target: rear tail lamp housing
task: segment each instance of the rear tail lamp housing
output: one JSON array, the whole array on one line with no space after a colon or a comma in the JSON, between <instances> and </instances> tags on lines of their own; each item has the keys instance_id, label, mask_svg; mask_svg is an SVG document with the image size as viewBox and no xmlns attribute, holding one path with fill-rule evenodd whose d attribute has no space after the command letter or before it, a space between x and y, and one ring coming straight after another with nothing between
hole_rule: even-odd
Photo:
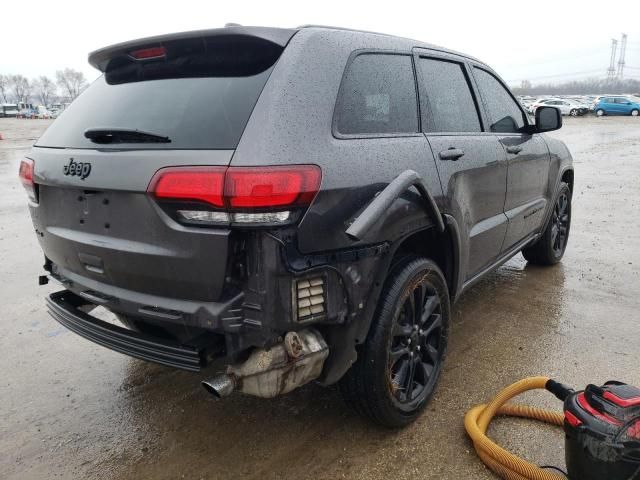
<instances>
[{"instance_id":1,"label":"rear tail lamp housing","mask_svg":"<svg viewBox=\"0 0 640 480\"><path fill-rule=\"evenodd\" d=\"M231 223L240 225L273 224L289 223L298 218L301 212L310 205L319 189L321 181L321 169L315 165L293 165L289 166L243 167L209 167L205 166L171 167L160 169L154 176L147 190L158 202L172 210L176 219L184 223L201 224L226 224Z\"/></svg>"},{"instance_id":2,"label":"rear tail lamp housing","mask_svg":"<svg viewBox=\"0 0 640 480\"><path fill-rule=\"evenodd\" d=\"M21 161L19 168L19 177L21 182L27 193L29 198L32 202L37 203L37 196L36 185L34 181L34 160L26 158Z\"/></svg>"}]
</instances>

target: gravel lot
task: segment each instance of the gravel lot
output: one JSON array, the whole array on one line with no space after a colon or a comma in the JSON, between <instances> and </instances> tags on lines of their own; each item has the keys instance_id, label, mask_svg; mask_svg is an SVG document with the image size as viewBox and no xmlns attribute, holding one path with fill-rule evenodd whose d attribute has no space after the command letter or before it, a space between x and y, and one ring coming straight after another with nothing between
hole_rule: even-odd
<instances>
[{"instance_id":1,"label":"gravel lot","mask_svg":"<svg viewBox=\"0 0 640 480\"><path fill-rule=\"evenodd\" d=\"M65 330L45 313L44 298L55 286L37 287L43 261L26 208L26 196L16 177L19 160L50 121L0 119L0 244L0 300L4 309L0 329L0 477L7 479L98 478L128 479L147 478L172 479L226 478L271 479L494 479L479 462L462 428L463 415L470 406L487 400L496 390L524 376L545 374L578 386L615 378L640 385L640 140L639 118L566 118L564 129L551 134L566 141L574 155L576 170L573 222L567 255L559 266L545 269L528 266L520 254L464 295L455 306L449 356L438 392L422 419L403 431L391 432L375 428L349 413L335 390L309 385L284 397L266 400L237 395L216 403L199 385L200 375L174 371L123 356L93 344ZM564 466L562 433L549 427L504 419L490 433L503 444L536 463ZM532 404L560 408L556 401L544 393L528 397Z\"/></svg>"}]
</instances>

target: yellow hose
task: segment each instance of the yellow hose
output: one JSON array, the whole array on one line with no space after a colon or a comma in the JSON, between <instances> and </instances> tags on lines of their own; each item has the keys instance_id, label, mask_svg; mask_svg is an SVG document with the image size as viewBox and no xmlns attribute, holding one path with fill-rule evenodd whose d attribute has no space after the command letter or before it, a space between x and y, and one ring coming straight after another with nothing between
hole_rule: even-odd
<instances>
[{"instance_id":1,"label":"yellow hose","mask_svg":"<svg viewBox=\"0 0 640 480\"><path fill-rule=\"evenodd\" d=\"M476 451L481 460L495 473L502 478L509 480L566 480L566 477L557 474L526 461L497 445L486 436L487 429L496 414L533 419L558 426L562 426L564 417L562 413L531 407L506 403L514 397L526 391L537 389L545 389L549 377L531 377L517 382L508 387L501 392L489 403L473 407L465 416L465 429L472 440Z\"/></svg>"}]
</instances>

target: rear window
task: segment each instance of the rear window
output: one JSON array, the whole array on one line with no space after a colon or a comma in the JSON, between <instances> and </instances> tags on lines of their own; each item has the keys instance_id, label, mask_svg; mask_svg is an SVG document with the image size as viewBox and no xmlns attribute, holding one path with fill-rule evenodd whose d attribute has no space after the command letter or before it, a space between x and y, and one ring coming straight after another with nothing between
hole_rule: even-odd
<instances>
[{"instance_id":1,"label":"rear window","mask_svg":"<svg viewBox=\"0 0 640 480\"><path fill-rule=\"evenodd\" d=\"M245 77L196 78L168 79L109 85L103 76L97 80L68 107L37 142L37 146L71 148L104 148L84 137L85 130L92 128L110 127L122 129L135 129L168 137L171 143L118 144L116 148L207 149L235 149L254 106L272 69L268 69L256 75Z\"/></svg>"},{"instance_id":2,"label":"rear window","mask_svg":"<svg viewBox=\"0 0 640 480\"><path fill-rule=\"evenodd\" d=\"M251 113L276 62L283 50L281 46L259 38L239 35L228 35L217 37L180 38L166 42L160 49L160 57L140 61L128 50L117 49L96 54L97 62L105 73L74 101L37 142L37 146L62 148L173 149L232 149L236 148ZM116 144L97 144L84 137L86 129L138 130L171 139L168 143L132 143L130 136Z\"/></svg>"},{"instance_id":3,"label":"rear window","mask_svg":"<svg viewBox=\"0 0 640 480\"><path fill-rule=\"evenodd\" d=\"M372 53L358 55L349 66L343 81L336 109L336 128L340 134L361 134L370 135L381 134L414 133L419 132L416 88L411 56L405 55Z\"/></svg>"}]
</instances>

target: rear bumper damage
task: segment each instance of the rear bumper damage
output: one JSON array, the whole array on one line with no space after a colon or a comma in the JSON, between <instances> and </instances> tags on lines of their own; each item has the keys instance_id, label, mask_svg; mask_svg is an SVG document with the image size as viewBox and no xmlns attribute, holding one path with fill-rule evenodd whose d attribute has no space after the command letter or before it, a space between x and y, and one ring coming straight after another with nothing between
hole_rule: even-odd
<instances>
[{"instance_id":1,"label":"rear bumper damage","mask_svg":"<svg viewBox=\"0 0 640 480\"><path fill-rule=\"evenodd\" d=\"M96 307L81 297L67 290L63 290L52 294L47 298L47 305L49 313L54 319L73 332L89 340L113 350L144 360L150 361L171 367L192 371L199 371L206 363L206 349L201 345L185 345L133 331L98 319L86 313L83 309Z\"/></svg>"},{"instance_id":2,"label":"rear bumper damage","mask_svg":"<svg viewBox=\"0 0 640 480\"><path fill-rule=\"evenodd\" d=\"M209 391L219 396L235 390L254 395L269 397L285 393L313 380L326 384L334 383L355 359L354 345L367 333L361 317L369 317L365 305L376 289L374 283L381 258L387 250L386 246L363 247L349 251L310 255L301 255L287 236L278 238L259 232L243 235L242 248L231 263L227 282L230 286L216 302L172 298L133 291L78 274L47 260L45 266L49 276L40 278L43 283L52 278L67 290L50 295L48 302L51 315L64 326L87 339L111 349L140 359L190 371L200 371L210 366L221 367L226 365L223 376L215 377L205 383ZM97 306L152 327L142 329L146 334L103 321L88 313ZM299 359L287 345L292 337L303 347Z\"/></svg>"}]
</instances>

